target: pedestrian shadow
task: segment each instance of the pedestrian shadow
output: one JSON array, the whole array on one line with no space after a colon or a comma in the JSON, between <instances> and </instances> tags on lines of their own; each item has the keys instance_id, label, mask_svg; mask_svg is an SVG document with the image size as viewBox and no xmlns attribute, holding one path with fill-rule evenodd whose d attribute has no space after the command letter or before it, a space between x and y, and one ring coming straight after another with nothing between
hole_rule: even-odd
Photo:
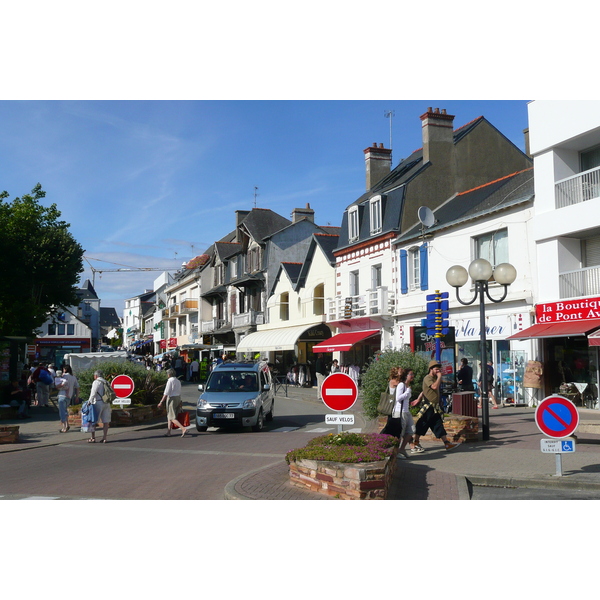
<instances>
[{"instance_id":1,"label":"pedestrian shadow","mask_svg":"<svg viewBox=\"0 0 600 600\"><path fill-rule=\"evenodd\" d=\"M428 474L435 470L427 465L422 465L411 463L405 460L397 459L396 465L387 496L387 500L427 500L429 496L429 491L432 485L428 480Z\"/></svg>"},{"instance_id":2,"label":"pedestrian shadow","mask_svg":"<svg viewBox=\"0 0 600 600\"><path fill-rule=\"evenodd\" d=\"M579 469L575 470L569 470L568 473L569 475L584 474L588 473L591 474L595 474L600 473L600 464L592 464L583 466Z\"/></svg>"}]
</instances>

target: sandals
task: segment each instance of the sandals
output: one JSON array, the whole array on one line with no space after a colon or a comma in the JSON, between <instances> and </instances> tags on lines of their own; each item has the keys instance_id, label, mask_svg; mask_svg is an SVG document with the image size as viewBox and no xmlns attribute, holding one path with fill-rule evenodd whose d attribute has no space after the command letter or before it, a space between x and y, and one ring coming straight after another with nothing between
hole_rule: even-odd
<instances>
[{"instance_id":1,"label":"sandals","mask_svg":"<svg viewBox=\"0 0 600 600\"><path fill-rule=\"evenodd\" d=\"M97 441L93 438L89 438L87 441L89 442L87 443L94 443Z\"/></svg>"}]
</instances>

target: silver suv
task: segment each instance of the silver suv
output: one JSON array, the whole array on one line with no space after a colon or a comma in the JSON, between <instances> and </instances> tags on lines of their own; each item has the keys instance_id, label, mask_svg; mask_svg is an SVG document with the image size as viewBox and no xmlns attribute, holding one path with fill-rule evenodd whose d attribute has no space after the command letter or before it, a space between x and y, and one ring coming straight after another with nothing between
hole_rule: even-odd
<instances>
[{"instance_id":1,"label":"silver suv","mask_svg":"<svg viewBox=\"0 0 600 600\"><path fill-rule=\"evenodd\" d=\"M209 377L206 385L201 384L197 387L202 392L198 400L196 416L196 429L200 432L204 432L210 427L252 427L253 431L262 431L265 419L271 421L274 415L274 393L270 370L266 362L225 362L215 367Z\"/></svg>"}]
</instances>

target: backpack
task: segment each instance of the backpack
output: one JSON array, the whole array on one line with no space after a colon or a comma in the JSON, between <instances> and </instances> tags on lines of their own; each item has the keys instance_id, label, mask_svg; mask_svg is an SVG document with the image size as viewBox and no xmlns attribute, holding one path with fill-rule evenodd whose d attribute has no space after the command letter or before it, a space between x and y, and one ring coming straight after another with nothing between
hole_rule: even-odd
<instances>
[{"instance_id":1,"label":"backpack","mask_svg":"<svg viewBox=\"0 0 600 600\"><path fill-rule=\"evenodd\" d=\"M48 371L44 369L40 369L38 376L39 381L47 385L51 385L54 381L52 376Z\"/></svg>"},{"instance_id":2,"label":"backpack","mask_svg":"<svg viewBox=\"0 0 600 600\"><path fill-rule=\"evenodd\" d=\"M112 403L116 399L116 395L111 386L103 379L101 379L103 386L102 401L108 404Z\"/></svg>"}]
</instances>

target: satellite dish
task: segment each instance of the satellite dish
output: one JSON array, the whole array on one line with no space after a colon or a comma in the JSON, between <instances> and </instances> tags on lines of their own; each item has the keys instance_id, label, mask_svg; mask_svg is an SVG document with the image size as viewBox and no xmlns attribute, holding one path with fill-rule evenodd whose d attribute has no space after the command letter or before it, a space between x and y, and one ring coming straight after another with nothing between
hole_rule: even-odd
<instances>
[{"instance_id":1,"label":"satellite dish","mask_svg":"<svg viewBox=\"0 0 600 600\"><path fill-rule=\"evenodd\" d=\"M431 227L435 223L435 219L432 211L428 207L422 206L418 210L418 218L422 225L426 227Z\"/></svg>"}]
</instances>

